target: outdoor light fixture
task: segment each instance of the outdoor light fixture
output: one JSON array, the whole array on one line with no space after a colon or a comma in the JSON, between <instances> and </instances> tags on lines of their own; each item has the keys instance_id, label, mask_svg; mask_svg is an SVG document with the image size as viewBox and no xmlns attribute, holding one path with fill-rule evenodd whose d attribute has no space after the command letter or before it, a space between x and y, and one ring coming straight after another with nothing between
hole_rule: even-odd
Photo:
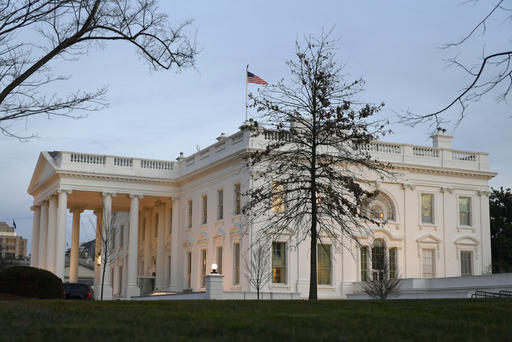
<instances>
[{"instance_id":1,"label":"outdoor light fixture","mask_svg":"<svg viewBox=\"0 0 512 342\"><path fill-rule=\"evenodd\" d=\"M101 264L101 254L98 253L96 257L96 262L97 266L100 266Z\"/></svg>"},{"instance_id":2,"label":"outdoor light fixture","mask_svg":"<svg viewBox=\"0 0 512 342\"><path fill-rule=\"evenodd\" d=\"M218 265L215 263L213 263L211 267L212 268L212 272L210 273L214 274L217 274L218 272L217 273Z\"/></svg>"}]
</instances>

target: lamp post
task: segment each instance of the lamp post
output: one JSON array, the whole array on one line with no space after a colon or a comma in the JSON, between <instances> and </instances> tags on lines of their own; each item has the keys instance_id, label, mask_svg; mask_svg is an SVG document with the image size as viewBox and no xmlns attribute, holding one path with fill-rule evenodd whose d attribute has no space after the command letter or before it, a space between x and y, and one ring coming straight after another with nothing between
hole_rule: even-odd
<instances>
[{"instance_id":1,"label":"lamp post","mask_svg":"<svg viewBox=\"0 0 512 342\"><path fill-rule=\"evenodd\" d=\"M212 269L211 274L218 274L217 269L218 269L218 265L215 263L214 262L211 266Z\"/></svg>"}]
</instances>

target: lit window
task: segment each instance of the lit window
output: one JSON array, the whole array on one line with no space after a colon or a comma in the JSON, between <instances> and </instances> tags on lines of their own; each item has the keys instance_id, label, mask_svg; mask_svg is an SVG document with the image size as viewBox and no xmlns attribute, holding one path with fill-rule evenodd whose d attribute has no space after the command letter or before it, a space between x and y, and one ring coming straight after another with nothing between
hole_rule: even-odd
<instances>
[{"instance_id":1,"label":"lit window","mask_svg":"<svg viewBox=\"0 0 512 342\"><path fill-rule=\"evenodd\" d=\"M421 194L421 222L424 223L433 224L434 222L434 210L433 212L434 204L434 196L431 194Z\"/></svg>"},{"instance_id":2,"label":"lit window","mask_svg":"<svg viewBox=\"0 0 512 342\"><path fill-rule=\"evenodd\" d=\"M218 204L217 207L217 216L218 220L222 220L223 218L223 210L224 212L223 203L223 190L218 190L217 195Z\"/></svg>"},{"instance_id":3,"label":"lit window","mask_svg":"<svg viewBox=\"0 0 512 342\"><path fill-rule=\"evenodd\" d=\"M218 266L217 270L219 274L222 274L222 263L223 259L222 257L223 249L220 245L218 248L217 246L217 253L216 258L217 268Z\"/></svg>"},{"instance_id":4,"label":"lit window","mask_svg":"<svg viewBox=\"0 0 512 342\"><path fill-rule=\"evenodd\" d=\"M317 246L317 261L318 285L327 285L331 284L331 245L319 244Z\"/></svg>"},{"instance_id":5,"label":"lit window","mask_svg":"<svg viewBox=\"0 0 512 342\"><path fill-rule=\"evenodd\" d=\"M435 250L431 249L423 249L422 252L422 262L423 274L423 278L434 278L435 276Z\"/></svg>"},{"instance_id":6,"label":"lit window","mask_svg":"<svg viewBox=\"0 0 512 342\"><path fill-rule=\"evenodd\" d=\"M238 183L234 185L234 194L235 204L234 202L235 210L235 215L239 215L241 212L241 201L240 184Z\"/></svg>"},{"instance_id":7,"label":"lit window","mask_svg":"<svg viewBox=\"0 0 512 342\"><path fill-rule=\"evenodd\" d=\"M240 244L238 243L234 243L233 246L233 284L237 285L238 284L240 283Z\"/></svg>"},{"instance_id":8,"label":"lit window","mask_svg":"<svg viewBox=\"0 0 512 342\"><path fill-rule=\"evenodd\" d=\"M201 287L205 288L205 280L207 265L207 256L206 249L202 249L201 252Z\"/></svg>"},{"instance_id":9,"label":"lit window","mask_svg":"<svg viewBox=\"0 0 512 342\"><path fill-rule=\"evenodd\" d=\"M284 185L278 182L273 182L272 185L272 211L279 213L283 213L285 209L284 198Z\"/></svg>"},{"instance_id":10,"label":"lit window","mask_svg":"<svg viewBox=\"0 0 512 342\"><path fill-rule=\"evenodd\" d=\"M286 243L282 242L272 242L272 283L286 283Z\"/></svg>"},{"instance_id":11,"label":"lit window","mask_svg":"<svg viewBox=\"0 0 512 342\"><path fill-rule=\"evenodd\" d=\"M461 275L464 276L469 276L473 274L473 253L470 251L462 251L460 252L461 266Z\"/></svg>"},{"instance_id":12,"label":"lit window","mask_svg":"<svg viewBox=\"0 0 512 342\"><path fill-rule=\"evenodd\" d=\"M202 224L206 224L207 222L207 195L203 195L205 196L202 196Z\"/></svg>"},{"instance_id":13,"label":"lit window","mask_svg":"<svg viewBox=\"0 0 512 342\"><path fill-rule=\"evenodd\" d=\"M469 226L471 226L471 198L469 197L459 197L459 219L460 225Z\"/></svg>"}]
</instances>

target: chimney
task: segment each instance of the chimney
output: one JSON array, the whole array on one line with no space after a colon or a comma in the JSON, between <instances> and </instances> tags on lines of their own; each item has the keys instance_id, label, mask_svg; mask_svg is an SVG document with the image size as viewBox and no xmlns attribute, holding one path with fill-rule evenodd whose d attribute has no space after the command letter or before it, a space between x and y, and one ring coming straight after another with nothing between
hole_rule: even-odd
<instances>
[{"instance_id":1,"label":"chimney","mask_svg":"<svg viewBox=\"0 0 512 342\"><path fill-rule=\"evenodd\" d=\"M451 141L453 137L453 136L448 135L446 129L439 127L438 126L437 131L435 134L431 136L432 140L433 147L437 148L441 148L450 149L451 147Z\"/></svg>"}]
</instances>

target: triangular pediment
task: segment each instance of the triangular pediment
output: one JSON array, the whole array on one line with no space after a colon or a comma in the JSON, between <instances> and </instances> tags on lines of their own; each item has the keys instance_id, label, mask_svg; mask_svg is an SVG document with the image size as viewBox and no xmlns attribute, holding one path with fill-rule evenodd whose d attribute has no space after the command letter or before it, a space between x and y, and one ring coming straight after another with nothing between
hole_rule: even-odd
<instances>
[{"instance_id":1,"label":"triangular pediment","mask_svg":"<svg viewBox=\"0 0 512 342\"><path fill-rule=\"evenodd\" d=\"M56 172L56 167L52 156L47 152L41 152L40 154L30 182L27 191L29 194L33 194L37 187L44 183L48 179L53 176Z\"/></svg>"},{"instance_id":2,"label":"triangular pediment","mask_svg":"<svg viewBox=\"0 0 512 342\"><path fill-rule=\"evenodd\" d=\"M430 233L426 233L417 238L416 241L420 243L430 243L437 244L441 242L441 240L432 234Z\"/></svg>"}]
</instances>

